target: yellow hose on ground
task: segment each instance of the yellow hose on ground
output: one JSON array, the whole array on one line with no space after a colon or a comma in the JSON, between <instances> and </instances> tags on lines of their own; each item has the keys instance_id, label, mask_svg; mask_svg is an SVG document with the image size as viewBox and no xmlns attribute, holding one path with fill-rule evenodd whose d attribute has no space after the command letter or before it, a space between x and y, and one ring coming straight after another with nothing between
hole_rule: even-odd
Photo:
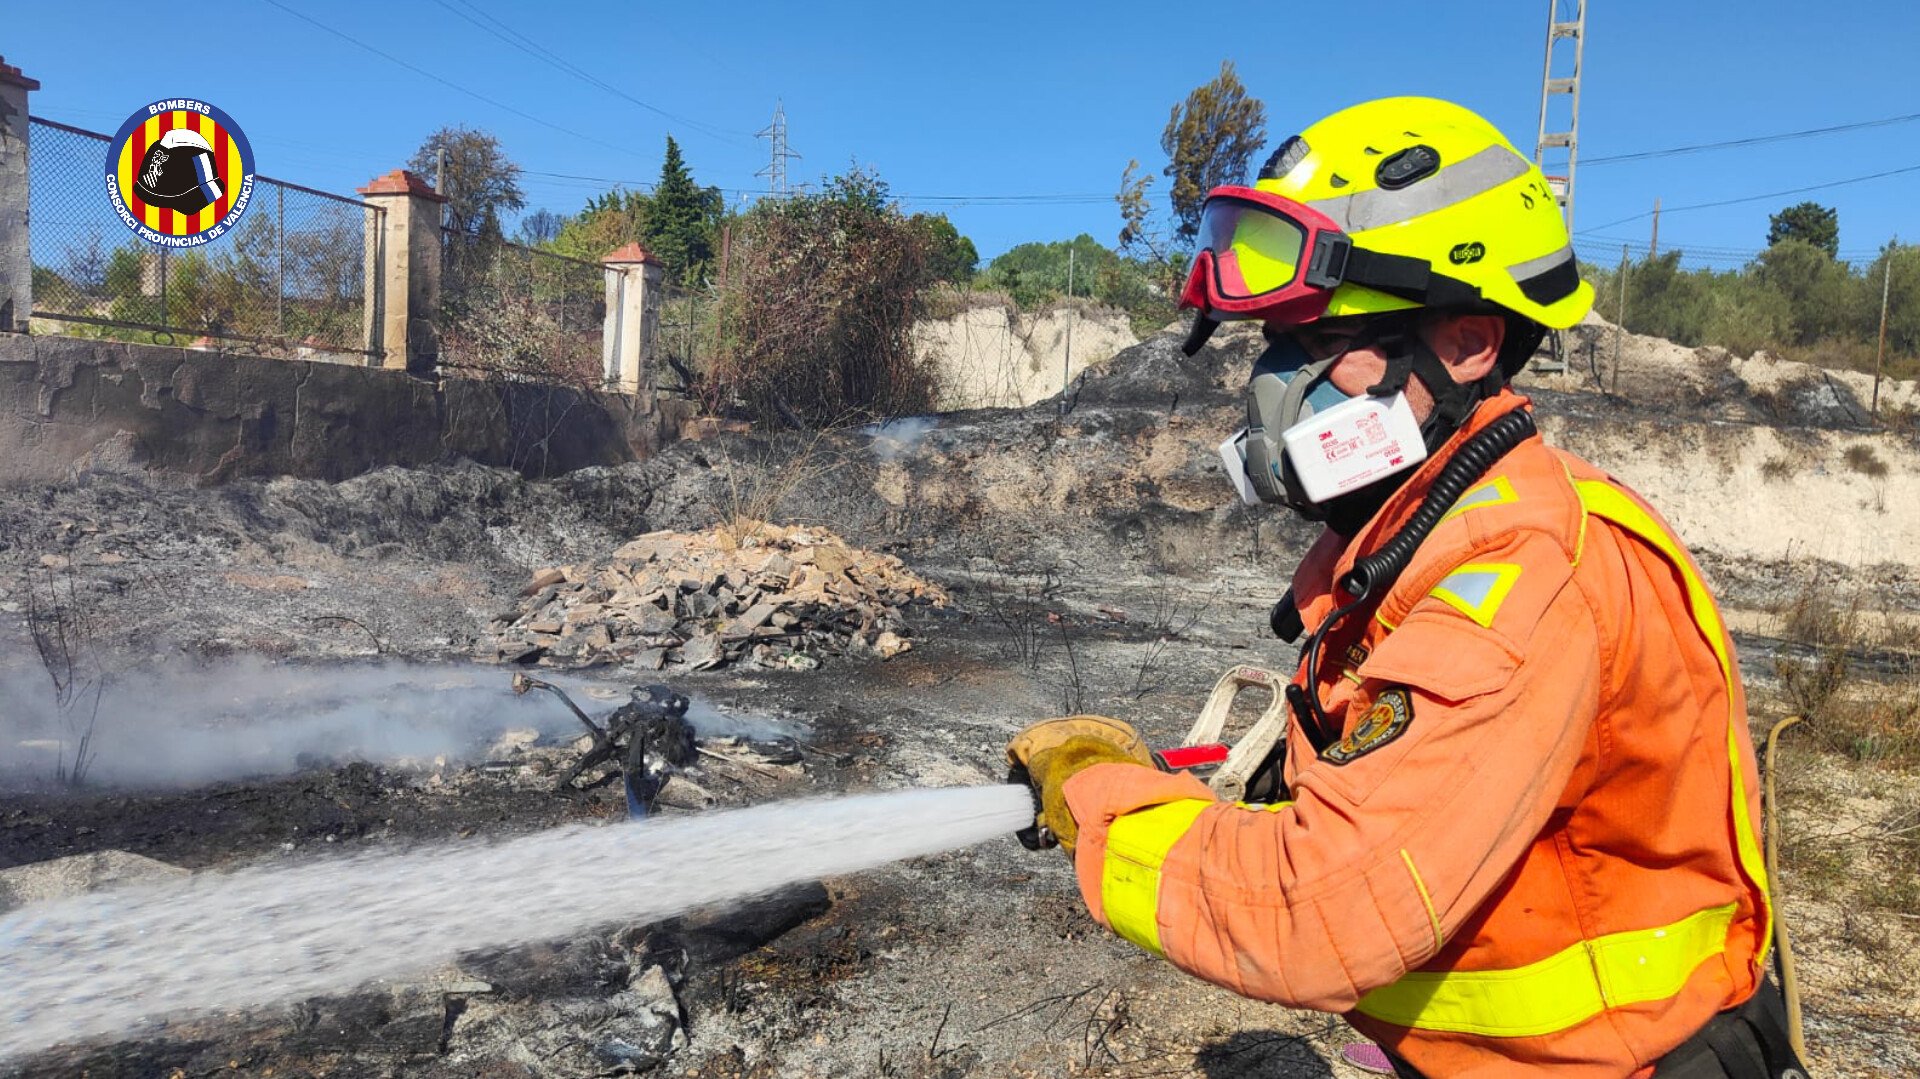
<instances>
[{"instance_id":1,"label":"yellow hose on ground","mask_svg":"<svg viewBox=\"0 0 1920 1079\"><path fill-rule=\"evenodd\" d=\"M1781 899L1778 851L1778 805L1775 785L1777 740L1783 731L1804 719L1794 714L1772 726L1766 741L1766 766L1764 810L1766 821L1766 860L1774 910L1774 926L1780 964L1781 986L1786 1005L1789 1040L1796 1055L1803 1061L1807 1059L1796 970Z\"/></svg>"}]
</instances>

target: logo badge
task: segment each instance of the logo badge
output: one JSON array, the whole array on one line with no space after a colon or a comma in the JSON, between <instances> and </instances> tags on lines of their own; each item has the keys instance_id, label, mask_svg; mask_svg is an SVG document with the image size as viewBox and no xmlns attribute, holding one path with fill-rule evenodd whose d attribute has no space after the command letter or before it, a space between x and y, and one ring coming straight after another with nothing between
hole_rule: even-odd
<instances>
[{"instance_id":1,"label":"logo badge","mask_svg":"<svg viewBox=\"0 0 1920 1079\"><path fill-rule=\"evenodd\" d=\"M1407 689L1394 687L1381 692L1359 724L1339 742L1329 747L1321 754L1321 758L1337 765L1347 764L1394 741L1407 729L1413 717L1413 708Z\"/></svg>"},{"instance_id":2,"label":"logo badge","mask_svg":"<svg viewBox=\"0 0 1920 1079\"><path fill-rule=\"evenodd\" d=\"M1450 250L1450 261L1455 265L1466 265L1479 262L1486 256L1486 246L1480 242L1459 243Z\"/></svg>"},{"instance_id":3,"label":"logo badge","mask_svg":"<svg viewBox=\"0 0 1920 1079\"><path fill-rule=\"evenodd\" d=\"M255 179L253 154L244 133L225 111L198 100L173 98L154 101L136 111L122 124L109 148L105 165L105 187L110 205L123 222L144 241L166 248L199 247L231 231L246 211Z\"/></svg>"}]
</instances>

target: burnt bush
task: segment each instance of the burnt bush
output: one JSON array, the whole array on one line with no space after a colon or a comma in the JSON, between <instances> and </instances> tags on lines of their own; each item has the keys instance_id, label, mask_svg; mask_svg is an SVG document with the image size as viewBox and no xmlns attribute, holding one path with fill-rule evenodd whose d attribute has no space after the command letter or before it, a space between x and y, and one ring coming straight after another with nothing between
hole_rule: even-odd
<instances>
[{"instance_id":1,"label":"burnt bush","mask_svg":"<svg viewBox=\"0 0 1920 1079\"><path fill-rule=\"evenodd\" d=\"M758 420L813 427L874 420L931 411L938 386L933 369L913 355L911 328L924 311L926 293L934 276L927 233L888 202L885 183L858 169L831 181L823 193L763 200L737 224L722 309L726 346L713 363L704 392L709 408L743 407Z\"/></svg>"}]
</instances>

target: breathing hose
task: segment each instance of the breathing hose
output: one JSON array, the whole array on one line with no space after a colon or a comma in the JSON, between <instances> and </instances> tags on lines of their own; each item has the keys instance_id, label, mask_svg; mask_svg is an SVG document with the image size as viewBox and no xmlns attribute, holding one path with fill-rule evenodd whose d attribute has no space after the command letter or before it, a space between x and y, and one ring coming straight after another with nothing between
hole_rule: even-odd
<instances>
[{"instance_id":1,"label":"breathing hose","mask_svg":"<svg viewBox=\"0 0 1920 1079\"><path fill-rule=\"evenodd\" d=\"M1504 455L1538 430L1529 411L1520 407L1500 416L1463 444L1435 478L1428 493L1404 526L1376 551L1358 560L1340 583L1350 595L1362 598L1372 595L1381 584L1390 585L1405 568L1416 550L1458 499Z\"/></svg>"},{"instance_id":2,"label":"breathing hose","mask_svg":"<svg viewBox=\"0 0 1920 1079\"><path fill-rule=\"evenodd\" d=\"M1804 1041L1801 1005L1795 965L1791 949L1790 937L1780 900L1778 844L1778 804L1775 786L1777 741L1782 732L1803 720L1803 716L1795 715L1781 720L1771 728L1766 741L1766 765L1764 811L1766 818L1766 866L1774 912L1773 918L1777 969L1786 1006L1789 1041L1796 1055L1803 1061L1808 1056Z\"/></svg>"},{"instance_id":3,"label":"breathing hose","mask_svg":"<svg viewBox=\"0 0 1920 1079\"><path fill-rule=\"evenodd\" d=\"M1320 704L1318 690L1318 663L1322 640L1330 629L1382 589L1389 588L1405 569L1420 545L1463 494L1515 446L1538 432L1530 412L1521 407L1503 414L1464 442L1433 480L1426 495L1406 523L1376 551L1357 560L1339 584L1353 599L1324 619L1303 648L1307 664L1307 691L1290 685L1287 696L1296 709L1305 704L1318 730L1326 730L1329 718Z\"/></svg>"}]
</instances>

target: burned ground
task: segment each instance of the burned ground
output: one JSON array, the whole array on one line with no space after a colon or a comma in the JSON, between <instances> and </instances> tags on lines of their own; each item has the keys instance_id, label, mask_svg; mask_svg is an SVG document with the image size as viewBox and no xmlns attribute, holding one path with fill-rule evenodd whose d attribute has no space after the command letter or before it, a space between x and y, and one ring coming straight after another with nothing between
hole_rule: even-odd
<instances>
[{"instance_id":1,"label":"burned ground","mask_svg":"<svg viewBox=\"0 0 1920 1079\"><path fill-rule=\"evenodd\" d=\"M1213 678L1234 662L1287 668L1293 652L1265 632L1266 613L1313 533L1307 525L1232 505L1213 449L1237 422L1235 391L1258 340L1235 333L1188 362L1164 333L1085 376L1062 407L950 414L910 444L881 445L867 432L718 437L676 444L648 462L586 470L543 483L472 465L380 470L342 483L247 480L207 489L112 473L0 494L0 605L13 635L0 664L40 678L20 622L52 597L86 615L101 668L130 675L260 655L291 667L333 669L396 659L450 665L491 659L499 615L519 616L523 586L541 568L593 562L649 530L695 531L744 517L827 527L856 547L895 556L951 597L949 606L907 605L914 648L889 660L848 654L809 671L732 666L667 676L606 665L577 675L614 688L661 678L727 712L779 717L805 729L796 765L708 762L697 786L716 806L758 803L792 795L998 782L1005 737L1030 719L1074 710L1124 715L1159 745L1179 740ZM0 1075L582 1076L642 1071L688 1076L879 1075L1328 1076L1349 1033L1324 1017L1255 1004L1186 978L1088 921L1063 858L1024 852L1010 839L663 924L621 925L537 948L477 952L418 981L241 1016L204 1017L2 1066ZM557 794L555 776L574 749L568 732L471 760L353 762L350 744L290 775L239 776L183 789L21 788L0 792L0 869L91 851L121 850L197 870L533 829L624 815L618 784ZM1920 1059L1912 932L1891 915L1846 921L1824 892L1831 884L1790 859L1784 889L1813 972L1809 1030L1826 1075L1907 1075ZM1711 451L1723 430L1681 410L1713 397L1718 424L1769 423L1743 383L1709 370L1654 407L1603 396L1565 375L1537 394L1549 428L1598 446L1618 423L1650 425ZM1720 547L1689 534L1731 609L1761 719L1777 714L1778 659L1813 655L1766 615L1798 593L1807 563L1756 548ZM1803 837L1856 826L1896 831L1904 772L1824 754L1799 757L1787 804L1834 807L1787 818ZM1916 607L1911 565L1847 568L1902 618ZM1836 436L1840 413L1801 408L1802 439ZM99 739L143 717L133 709L101 721Z\"/></svg>"}]
</instances>

